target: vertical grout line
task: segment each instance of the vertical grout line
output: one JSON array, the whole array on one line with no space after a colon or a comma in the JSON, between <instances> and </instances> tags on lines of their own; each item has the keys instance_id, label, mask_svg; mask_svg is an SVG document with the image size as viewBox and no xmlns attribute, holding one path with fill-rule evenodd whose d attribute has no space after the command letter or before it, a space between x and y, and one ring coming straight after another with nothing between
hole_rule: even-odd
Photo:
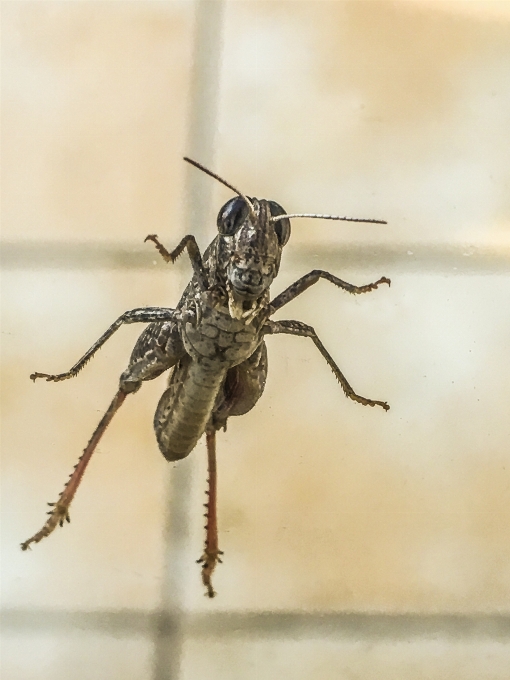
<instances>
[{"instance_id":1,"label":"vertical grout line","mask_svg":"<svg viewBox=\"0 0 510 680\"><path fill-rule=\"evenodd\" d=\"M208 167L213 167L215 139L218 123L220 67L222 44L222 29L224 6L223 0L197 0L196 23L194 40L193 69L190 87L190 101L187 146L187 155ZM207 225L206 221L211 203L212 193L216 184L206 175L190 165L186 165L185 210L187 233L192 233L199 239L207 237Z\"/></svg>"},{"instance_id":2,"label":"vertical grout line","mask_svg":"<svg viewBox=\"0 0 510 680\"><path fill-rule=\"evenodd\" d=\"M166 513L164 529L164 559L160 606L154 638L153 680L179 680L184 635L183 631L185 618L187 573L196 566L188 548L189 540L190 496L192 489L193 453L187 458L170 467L168 475ZM193 39L193 58L189 96L187 155L209 166L213 165L214 144L218 115L220 62L222 40L223 0L195 0L195 25ZM206 220L212 196L213 184L210 179L192 167L188 167L185 186L185 207L186 233L194 233L202 248L207 229ZM199 569L196 568L196 586L201 587ZM197 557L201 549L197 546Z\"/></svg>"}]
</instances>

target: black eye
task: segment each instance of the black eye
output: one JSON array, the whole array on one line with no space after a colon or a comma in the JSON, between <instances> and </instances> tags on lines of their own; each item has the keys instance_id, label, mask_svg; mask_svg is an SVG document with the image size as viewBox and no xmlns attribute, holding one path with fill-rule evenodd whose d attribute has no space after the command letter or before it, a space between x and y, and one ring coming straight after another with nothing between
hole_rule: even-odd
<instances>
[{"instance_id":1,"label":"black eye","mask_svg":"<svg viewBox=\"0 0 510 680\"><path fill-rule=\"evenodd\" d=\"M288 219L282 219L273 223L275 232L278 238L279 244L283 247L289 240L291 231L290 220ZM286 212L281 205L273 201L269 201L270 208L272 216L284 215Z\"/></svg>"},{"instance_id":2,"label":"black eye","mask_svg":"<svg viewBox=\"0 0 510 680\"><path fill-rule=\"evenodd\" d=\"M241 225L245 219L248 213L248 207L245 201L240 197L235 197L227 202L221 209L218 214L217 221L217 227L220 234L227 236L233 235Z\"/></svg>"}]
</instances>

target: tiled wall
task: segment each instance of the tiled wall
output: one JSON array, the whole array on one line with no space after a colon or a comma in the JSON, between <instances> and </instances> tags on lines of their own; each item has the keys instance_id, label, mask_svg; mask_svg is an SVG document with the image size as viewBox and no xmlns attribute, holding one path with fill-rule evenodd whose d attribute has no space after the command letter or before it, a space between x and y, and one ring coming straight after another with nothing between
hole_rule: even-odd
<instances>
[{"instance_id":1,"label":"tiled wall","mask_svg":"<svg viewBox=\"0 0 510 680\"><path fill-rule=\"evenodd\" d=\"M356 299L322 281L278 315L311 323L358 393L391 403L389 413L348 402L311 341L289 337L268 338L270 371L265 397L250 415L230 421L227 434L219 433L220 537L225 559L216 574L217 599L204 598L194 557L201 555L205 454L203 442L183 464L193 472L188 571L182 585L188 618L251 612L339 615L349 612L388 615L461 616L448 632L378 635L312 632L296 635L282 629L245 634L190 631L183 648L181 678L416 679L506 680L510 675L510 635L463 635L462 622L486 615L505 624L510 605L510 364L510 239L508 133L510 126L510 2L226 2L214 168L249 195L276 199L289 211L318 211L387 219L388 227L295 220L274 293L313 268L325 267L355 284L390 275L393 285ZM185 177L194 9L192 2L3 2L2 234L4 266L2 290L2 599L6 612L2 674L11 680L76 678L149 679L153 669L151 630L124 632L45 626L45 613L120 612L148 615L159 607L164 576L164 535L169 467L157 450L151 418L166 377L149 384L125 403L101 444L72 506L72 523L24 554L17 546L42 524L46 502L55 499L112 395L140 328L122 328L75 380L58 384L28 381L31 371L65 371L121 312L137 306L174 306L190 271L186 261L173 270L147 257L142 238L156 231L169 247L183 235ZM231 193L216 184L209 224L198 236L202 248L214 234L215 212ZM95 253L118 253L111 267L93 266ZM31 612L42 612L37 628L8 623L30 619Z\"/></svg>"}]
</instances>

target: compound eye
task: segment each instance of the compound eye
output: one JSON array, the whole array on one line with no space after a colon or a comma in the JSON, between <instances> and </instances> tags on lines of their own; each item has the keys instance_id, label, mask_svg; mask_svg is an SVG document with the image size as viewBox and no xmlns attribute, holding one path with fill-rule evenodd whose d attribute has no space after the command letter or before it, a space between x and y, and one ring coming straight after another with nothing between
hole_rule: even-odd
<instances>
[{"instance_id":1,"label":"compound eye","mask_svg":"<svg viewBox=\"0 0 510 680\"><path fill-rule=\"evenodd\" d=\"M273 223L275 232L277 236L280 246L282 247L289 241L291 230L290 219L282 219ZM273 201L269 201L270 208L272 216L284 215L286 212L281 205Z\"/></svg>"},{"instance_id":2,"label":"compound eye","mask_svg":"<svg viewBox=\"0 0 510 680\"><path fill-rule=\"evenodd\" d=\"M217 227L220 234L226 236L232 236L242 224L248 214L248 207L245 201L240 197L235 197L227 202L221 209L218 214L217 221Z\"/></svg>"}]
</instances>

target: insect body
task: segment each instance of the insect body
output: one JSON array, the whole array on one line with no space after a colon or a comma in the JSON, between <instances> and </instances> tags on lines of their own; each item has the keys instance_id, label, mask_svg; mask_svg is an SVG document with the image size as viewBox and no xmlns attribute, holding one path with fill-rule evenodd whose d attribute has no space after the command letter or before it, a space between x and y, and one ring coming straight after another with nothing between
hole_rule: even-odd
<instances>
[{"instance_id":1,"label":"insect body","mask_svg":"<svg viewBox=\"0 0 510 680\"><path fill-rule=\"evenodd\" d=\"M217 429L226 428L228 417L245 414L253 408L263 392L267 374L266 335L283 333L311 338L329 365L347 396L361 404L389 408L385 402L368 399L355 393L319 339L312 327L295 320L272 321L270 316L322 278L353 294L369 292L390 280L384 277L365 286L354 286L325 271L315 270L302 277L271 301L269 289L279 270L282 251L290 236L290 218L306 216L340 220L385 223L377 220L363 220L325 215L290 215L276 202L260 199L248 198L222 179L196 162L186 158L191 163L232 189L237 195L222 207L217 218L218 234L202 256L192 235L185 236L173 252L168 252L155 235L148 236L166 261L173 262L186 249L195 272L176 308L139 308L124 313L67 373L53 375L34 372L32 379L42 378L56 382L75 376L114 332L125 323L149 323L134 347L127 369L121 374L119 389L79 460L69 480L41 530L21 545L23 550L38 542L69 518L69 507L92 454L106 428L128 394L138 391L144 381L153 379L172 367L168 385L159 402L154 419L154 427L159 448L167 460L174 461L187 457L205 432L208 453L209 479L205 549L201 560L203 582L210 597L215 595L210 578L221 553L218 547L216 509L216 471L215 438Z\"/></svg>"}]
</instances>

